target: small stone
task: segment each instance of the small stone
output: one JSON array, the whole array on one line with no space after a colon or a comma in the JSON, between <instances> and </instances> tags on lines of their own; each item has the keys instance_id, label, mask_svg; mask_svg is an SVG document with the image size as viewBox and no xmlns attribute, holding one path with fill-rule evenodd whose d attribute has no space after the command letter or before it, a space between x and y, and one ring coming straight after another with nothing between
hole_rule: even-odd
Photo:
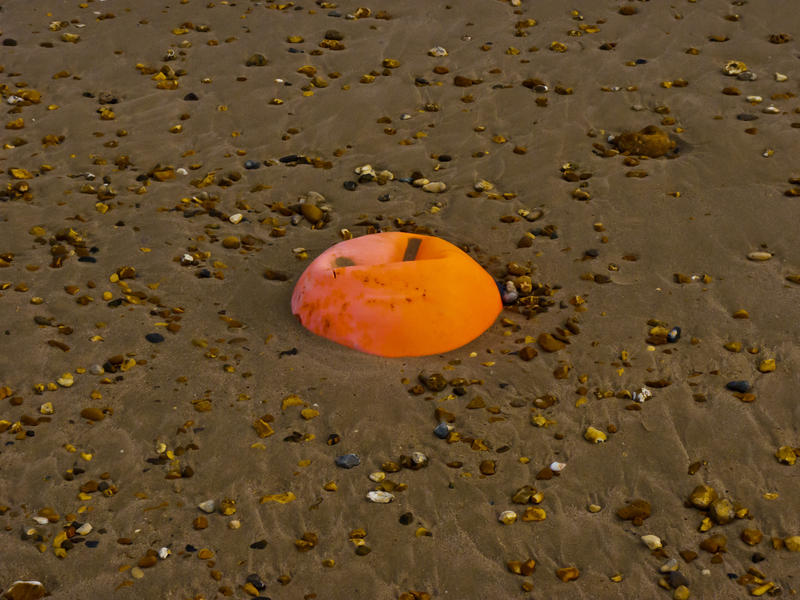
<instances>
[{"instance_id":1,"label":"small stone","mask_svg":"<svg viewBox=\"0 0 800 600\"><path fill-rule=\"evenodd\" d=\"M480 464L479 468L480 472L484 475L490 476L496 473L496 465L495 461L486 459L488 460L483 460Z\"/></svg>"},{"instance_id":2,"label":"small stone","mask_svg":"<svg viewBox=\"0 0 800 600\"><path fill-rule=\"evenodd\" d=\"M800 535L794 535L796 536L791 536L784 539L783 542L786 549L791 552L800 552Z\"/></svg>"},{"instance_id":3,"label":"small stone","mask_svg":"<svg viewBox=\"0 0 800 600\"><path fill-rule=\"evenodd\" d=\"M382 471L377 471L369 474L368 477L371 481L378 483L383 482L386 478L386 473Z\"/></svg>"},{"instance_id":4,"label":"small stone","mask_svg":"<svg viewBox=\"0 0 800 600\"><path fill-rule=\"evenodd\" d=\"M450 426L445 422L440 422L433 431L436 436L441 439L445 439L448 437L450 430Z\"/></svg>"},{"instance_id":5,"label":"small stone","mask_svg":"<svg viewBox=\"0 0 800 600\"><path fill-rule=\"evenodd\" d=\"M747 528L742 531L740 535L740 539L745 543L750 546L754 546L758 544L762 541L763 537L763 533L759 530L755 529L749 529Z\"/></svg>"},{"instance_id":6,"label":"small stone","mask_svg":"<svg viewBox=\"0 0 800 600\"><path fill-rule=\"evenodd\" d=\"M575 566L566 567L557 569L556 574L559 579L563 582L567 582L575 580L579 578L580 574L579 570Z\"/></svg>"},{"instance_id":7,"label":"small stone","mask_svg":"<svg viewBox=\"0 0 800 600\"><path fill-rule=\"evenodd\" d=\"M713 487L706 485L699 485L690 494L688 500L694 507L703 510L708 509L711 504L719 497Z\"/></svg>"},{"instance_id":8,"label":"small stone","mask_svg":"<svg viewBox=\"0 0 800 600\"><path fill-rule=\"evenodd\" d=\"M145 335L145 338L148 342L153 343L160 343L164 341L165 340L164 336L158 333L150 333Z\"/></svg>"},{"instance_id":9,"label":"small stone","mask_svg":"<svg viewBox=\"0 0 800 600\"><path fill-rule=\"evenodd\" d=\"M529 345L522 348L518 351L518 356L524 361L530 361L538 355L538 351L532 346Z\"/></svg>"},{"instance_id":10,"label":"small stone","mask_svg":"<svg viewBox=\"0 0 800 600\"><path fill-rule=\"evenodd\" d=\"M140 579L144 577L144 571L140 568L141 567L135 566L131 568L130 573L132 578L136 579Z\"/></svg>"},{"instance_id":11,"label":"small stone","mask_svg":"<svg viewBox=\"0 0 800 600\"><path fill-rule=\"evenodd\" d=\"M717 524L723 525L732 521L735 517L735 512L732 504L729 500L722 498L724 499L717 499L711 503L709 513L711 517Z\"/></svg>"},{"instance_id":12,"label":"small stone","mask_svg":"<svg viewBox=\"0 0 800 600\"><path fill-rule=\"evenodd\" d=\"M588 441L595 444L601 443L607 441L607 435L602 431L592 426L589 426L584 433L584 438Z\"/></svg>"},{"instance_id":13,"label":"small stone","mask_svg":"<svg viewBox=\"0 0 800 600\"><path fill-rule=\"evenodd\" d=\"M198 515L193 521L193 528L196 530L202 530L208 528L208 519L202 515Z\"/></svg>"},{"instance_id":14,"label":"small stone","mask_svg":"<svg viewBox=\"0 0 800 600\"><path fill-rule=\"evenodd\" d=\"M751 386L749 382L744 380L735 380L727 383L725 388L731 391L742 393L747 393L751 390Z\"/></svg>"},{"instance_id":15,"label":"small stone","mask_svg":"<svg viewBox=\"0 0 800 600\"><path fill-rule=\"evenodd\" d=\"M336 457L335 462L336 466L346 469L350 469L355 467L360 464L360 460L359 455L352 453Z\"/></svg>"},{"instance_id":16,"label":"small stone","mask_svg":"<svg viewBox=\"0 0 800 600\"><path fill-rule=\"evenodd\" d=\"M434 373L429 375L425 373L420 373L419 379L430 391L437 392L442 391L447 385L446 379L439 373Z\"/></svg>"},{"instance_id":17,"label":"small stone","mask_svg":"<svg viewBox=\"0 0 800 600\"><path fill-rule=\"evenodd\" d=\"M727 538L723 535L718 534L710 537L702 541L699 545L701 549L713 554L720 552L724 552L726 549Z\"/></svg>"},{"instance_id":18,"label":"small stone","mask_svg":"<svg viewBox=\"0 0 800 600\"><path fill-rule=\"evenodd\" d=\"M776 370L776 362L774 358L769 358L771 359L766 359L760 362L758 369L760 372L765 373L772 372Z\"/></svg>"},{"instance_id":19,"label":"small stone","mask_svg":"<svg viewBox=\"0 0 800 600\"><path fill-rule=\"evenodd\" d=\"M669 573L677 570L679 567L678 561L674 558L670 558L664 563L659 567L659 573Z\"/></svg>"},{"instance_id":20,"label":"small stone","mask_svg":"<svg viewBox=\"0 0 800 600\"><path fill-rule=\"evenodd\" d=\"M446 49L440 46L435 46L428 51L428 55L434 57L443 57L449 55Z\"/></svg>"},{"instance_id":21,"label":"small stone","mask_svg":"<svg viewBox=\"0 0 800 600\"><path fill-rule=\"evenodd\" d=\"M245 63L248 67L258 66L259 67L268 65L268 60L264 55L259 53L255 53L248 58Z\"/></svg>"},{"instance_id":22,"label":"small stone","mask_svg":"<svg viewBox=\"0 0 800 600\"><path fill-rule=\"evenodd\" d=\"M518 489L512 496L512 502L516 504L527 504L532 502L532 498L536 493L536 489L529 485L525 485Z\"/></svg>"},{"instance_id":23,"label":"small stone","mask_svg":"<svg viewBox=\"0 0 800 600\"><path fill-rule=\"evenodd\" d=\"M214 513L216 509L216 503L213 499L209 499L198 504L198 508L204 512L208 514Z\"/></svg>"},{"instance_id":24,"label":"small stone","mask_svg":"<svg viewBox=\"0 0 800 600\"><path fill-rule=\"evenodd\" d=\"M447 190L447 185L443 182L438 182L434 181L424 184L422 187L423 190L430 193L441 193Z\"/></svg>"},{"instance_id":25,"label":"small stone","mask_svg":"<svg viewBox=\"0 0 800 600\"><path fill-rule=\"evenodd\" d=\"M87 535L93 530L93 526L89 523L86 523L75 529L78 535L84 536Z\"/></svg>"},{"instance_id":26,"label":"small stone","mask_svg":"<svg viewBox=\"0 0 800 600\"><path fill-rule=\"evenodd\" d=\"M57 379L57 383L62 387L71 387L74 383L74 376L70 373L65 373Z\"/></svg>"},{"instance_id":27,"label":"small stone","mask_svg":"<svg viewBox=\"0 0 800 600\"><path fill-rule=\"evenodd\" d=\"M774 77L775 77L775 81L780 82L784 82L788 80L788 76L784 74L777 72L775 72Z\"/></svg>"},{"instance_id":28,"label":"small stone","mask_svg":"<svg viewBox=\"0 0 800 600\"><path fill-rule=\"evenodd\" d=\"M668 343L673 343L677 342L680 338L681 334L681 327L673 327L668 333L666 338Z\"/></svg>"},{"instance_id":29,"label":"small stone","mask_svg":"<svg viewBox=\"0 0 800 600\"><path fill-rule=\"evenodd\" d=\"M302 214L310 223L315 224L319 223L323 218L324 214L322 210L316 205L307 203L300 204L300 210Z\"/></svg>"},{"instance_id":30,"label":"small stone","mask_svg":"<svg viewBox=\"0 0 800 600\"><path fill-rule=\"evenodd\" d=\"M662 548L662 543L661 539L657 536L650 534L641 536L642 542L652 551Z\"/></svg>"},{"instance_id":31,"label":"small stone","mask_svg":"<svg viewBox=\"0 0 800 600\"><path fill-rule=\"evenodd\" d=\"M241 222L244 216L240 213L236 213L231 215L228 219L232 224L237 224Z\"/></svg>"},{"instance_id":32,"label":"small stone","mask_svg":"<svg viewBox=\"0 0 800 600\"><path fill-rule=\"evenodd\" d=\"M646 156L652 158L657 158L665 155L676 147L676 142L670 138L666 132L655 126L651 125L637 132L624 132L610 141L621 152L639 156Z\"/></svg>"},{"instance_id":33,"label":"small stone","mask_svg":"<svg viewBox=\"0 0 800 600\"><path fill-rule=\"evenodd\" d=\"M769 252L761 251L756 251L748 253L747 258L752 261L766 261L770 260L773 256L773 254Z\"/></svg>"},{"instance_id":34,"label":"small stone","mask_svg":"<svg viewBox=\"0 0 800 600\"><path fill-rule=\"evenodd\" d=\"M152 567L156 565L158 560L157 555L154 551L151 555L150 551L138 561L137 566L143 569Z\"/></svg>"},{"instance_id":35,"label":"small stone","mask_svg":"<svg viewBox=\"0 0 800 600\"><path fill-rule=\"evenodd\" d=\"M82 418L92 421L96 422L101 421L105 418L105 414L101 409L94 407L88 407L81 410L80 414Z\"/></svg>"},{"instance_id":36,"label":"small stone","mask_svg":"<svg viewBox=\"0 0 800 600\"><path fill-rule=\"evenodd\" d=\"M41 582L33 580L27 581L14 581L2 597L6 600L38 600L49 594Z\"/></svg>"},{"instance_id":37,"label":"small stone","mask_svg":"<svg viewBox=\"0 0 800 600\"><path fill-rule=\"evenodd\" d=\"M797 453L793 447L787 446L782 446L776 451L775 455L778 461L783 464L790 465L795 465L797 458Z\"/></svg>"},{"instance_id":38,"label":"small stone","mask_svg":"<svg viewBox=\"0 0 800 600\"><path fill-rule=\"evenodd\" d=\"M644 520L650 517L651 513L651 507L650 503L642 499L635 499L625 506L617 510L617 515L620 519L632 521L634 525L639 525L643 524Z\"/></svg>"},{"instance_id":39,"label":"small stone","mask_svg":"<svg viewBox=\"0 0 800 600\"><path fill-rule=\"evenodd\" d=\"M548 333L543 333L538 336L537 341L538 345L545 351L551 353L556 352L564 348L565 344Z\"/></svg>"},{"instance_id":40,"label":"small stone","mask_svg":"<svg viewBox=\"0 0 800 600\"><path fill-rule=\"evenodd\" d=\"M374 503L386 504L391 502L396 498L392 493L384 491L371 491L366 494L367 499Z\"/></svg>"},{"instance_id":41,"label":"small stone","mask_svg":"<svg viewBox=\"0 0 800 600\"><path fill-rule=\"evenodd\" d=\"M222 239L222 246L227 249L238 249L241 245L240 239L236 236L228 236Z\"/></svg>"},{"instance_id":42,"label":"small stone","mask_svg":"<svg viewBox=\"0 0 800 600\"><path fill-rule=\"evenodd\" d=\"M498 521L506 525L509 525L513 523L517 520L517 513L511 510L506 510L501 513L498 517Z\"/></svg>"},{"instance_id":43,"label":"small stone","mask_svg":"<svg viewBox=\"0 0 800 600\"><path fill-rule=\"evenodd\" d=\"M587 510L591 513L595 513L595 514L601 511L603 507L597 504L589 504L587 508Z\"/></svg>"},{"instance_id":44,"label":"small stone","mask_svg":"<svg viewBox=\"0 0 800 600\"><path fill-rule=\"evenodd\" d=\"M673 600L688 600L690 596L690 592L689 588L685 585L681 585L674 589L673 594Z\"/></svg>"}]
</instances>

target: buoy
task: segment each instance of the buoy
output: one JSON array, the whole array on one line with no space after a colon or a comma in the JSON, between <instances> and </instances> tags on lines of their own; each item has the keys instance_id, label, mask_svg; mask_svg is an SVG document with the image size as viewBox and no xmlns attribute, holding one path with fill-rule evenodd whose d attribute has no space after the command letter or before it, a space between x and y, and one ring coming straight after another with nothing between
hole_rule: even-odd
<instances>
[{"instance_id":1,"label":"buoy","mask_svg":"<svg viewBox=\"0 0 800 600\"><path fill-rule=\"evenodd\" d=\"M291 301L292 311L306 328L318 335L363 352L387 357L422 356L446 352L462 346L482 334L495 320L502 308L501 297L493 278L473 259L454 245L437 237L395 232L372 234L338 243L321 254L305 270L296 284Z\"/></svg>"}]
</instances>

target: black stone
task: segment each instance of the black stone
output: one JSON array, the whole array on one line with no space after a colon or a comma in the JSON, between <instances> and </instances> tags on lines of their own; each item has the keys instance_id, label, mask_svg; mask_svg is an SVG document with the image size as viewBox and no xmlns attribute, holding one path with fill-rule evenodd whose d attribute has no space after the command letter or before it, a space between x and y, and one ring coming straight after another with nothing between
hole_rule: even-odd
<instances>
[{"instance_id":1,"label":"black stone","mask_svg":"<svg viewBox=\"0 0 800 600\"><path fill-rule=\"evenodd\" d=\"M348 190L349 191L355 191L357 187L357 183L354 181L348 180L350 181L345 181L343 184L344 189Z\"/></svg>"},{"instance_id":2,"label":"black stone","mask_svg":"<svg viewBox=\"0 0 800 600\"><path fill-rule=\"evenodd\" d=\"M453 159L452 158L449 154L441 154L443 155L439 155L438 160L440 162L449 162Z\"/></svg>"},{"instance_id":3,"label":"black stone","mask_svg":"<svg viewBox=\"0 0 800 600\"><path fill-rule=\"evenodd\" d=\"M266 540L262 539L257 541L253 543L248 546L252 549L262 549L266 548L267 544Z\"/></svg>"},{"instance_id":4,"label":"black stone","mask_svg":"<svg viewBox=\"0 0 800 600\"><path fill-rule=\"evenodd\" d=\"M409 512L407 512L402 514L399 518L399 523L403 525L408 525L412 523L414 518L413 513Z\"/></svg>"},{"instance_id":5,"label":"black stone","mask_svg":"<svg viewBox=\"0 0 800 600\"><path fill-rule=\"evenodd\" d=\"M78 258L78 262L92 263L97 263L96 258L89 256L83 256L85 257L80 257Z\"/></svg>"},{"instance_id":6,"label":"black stone","mask_svg":"<svg viewBox=\"0 0 800 600\"><path fill-rule=\"evenodd\" d=\"M584 252L584 256L590 258L595 258L599 256L599 251L596 249L589 249Z\"/></svg>"},{"instance_id":7,"label":"black stone","mask_svg":"<svg viewBox=\"0 0 800 600\"><path fill-rule=\"evenodd\" d=\"M735 380L727 383L726 386L727 389L735 392L746 393L750 391L751 387L750 383L746 381L742 380Z\"/></svg>"},{"instance_id":8,"label":"black stone","mask_svg":"<svg viewBox=\"0 0 800 600\"><path fill-rule=\"evenodd\" d=\"M386 202L390 201L391 198L389 193L386 193L379 196L378 199L381 202Z\"/></svg>"},{"instance_id":9,"label":"black stone","mask_svg":"<svg viewBox=\"0 0 800 600\"><path fill-rule=\"evenodd\" d=\"M351 453L349 454L342 455L335 458L335 463L338 467L346 469L350 469L355 467L360 464L360 457L356 454Z\"/></svg>"},{"instance_id":10,"label":"black stone","mask_svg":"<svg viewBox=\"0 0 800 600\"><path fill-rule=\"evenodd\" d=\"M266 589L266 585L259 575L253 573L246 576L246 582L254 586L258 591L262 591Z\"/></svg>"},{"instance_id":11,"label":"black stone","mask_svg":"<svg viewBox=\"0 0 800 600\"><path fill-rule=\"evenodd\" d=\"M199 96L193 92L189 92L191 93L186 94L183 99L185 101L197 101L199 100Z\"/></svg>"},{"instance_id":12,"label":"black stone","mask_svg":"<svg viewBox=\"0 0 800 600\"><path fill-rule=\"evenodd\" d=\"M260 168L260 162L251 160L247 160L244 164L245 169L251 170Z\"/></svg>"},{"instance_id":13,"label":"black stone","mask_svg":"<svg viewBox=\"0 0 800 600\"><path fill-rule=\"evenodd\" d=\"M752 555L751 560L754 563L758 563L763 561L766 560L766 556L761 553L757 552Z\"/></svg>"},{"instance_id":14,"label":"black stone","mask_svg":"<svg viewBox=\"0 0 800 600\"><path fill-rule=\"evenodd\" d=\"M164 336L158 333L150 333L145 335L145 339L150 342L153 343L159 343L164 341Z\"/></svg>"},{"instance_id":15,"label":"black stone","mask_svg":"<svg viewBox=\"0 0 800 600\"><path fill-rule=\"evenodd\" d=\"M212 275L209 269L205 268L199 270L196 275L199 278L211 278Z\"/></svg>"},{"instance_id":16,"label":"black stone","mask_svg":"<svg viewBox=\"0 0 800 600\"><path fill-rule=\"evenodd\" d=\"M758 116L757 116L753 114L746 113L742 113L737 115L737 119L743 121L753 121L758 119Z\"/></svg>"},{"instance_id":17,"label":"black stone","mask_svg":"<svg viewBox=\"0 0 800 600\"><path fill-rule=\"evenodd\" d=\"M12 38L7 38L3 40L2 45L5 46L17 46L18 42L14 39Z\"/></svg>"},{"instance_id":18,"label":"black stone","mask_svg":"<svg viewBox=\"0 0 800 600\"><path fill-rule=\"evenodd\" d=\"M95 548L99 545L99 541L97 540L90 540L85 543L85 546L91 548Z\"/></svg>"},{"instance_id":19,"label":"black stone","mask_svg":"<svg viewBox=\"0 0 800 600\"><path fill-rule=\"evenodd\" d=\"M324 38L329 40L340 41L344 40L344 35L340 32L336 30L331 29L326 31L324 35Z\"/></svg>"},{"instance_id":20,"label":"black stone","mask_svg":"<svg viewBox=\"0 0 800 600\"><path fill-rule=\"evenodd\" d=\"M675 327L670 330L667 336L667 341L670 343L675 343L680 339L681 335L681 327Z\"/></svg>"},{"instance_id":21,"label":"black stone","mask_svg":"<svg viewBox=\"0 0 800 600\"><path fill-rule=\"evenodd\" d=\"M690 585L688 579L679 571L670 571L666 576L667 582L669 583L670 587L674 589L682 585L686 586Z\"/></svg>"}]
</instances>

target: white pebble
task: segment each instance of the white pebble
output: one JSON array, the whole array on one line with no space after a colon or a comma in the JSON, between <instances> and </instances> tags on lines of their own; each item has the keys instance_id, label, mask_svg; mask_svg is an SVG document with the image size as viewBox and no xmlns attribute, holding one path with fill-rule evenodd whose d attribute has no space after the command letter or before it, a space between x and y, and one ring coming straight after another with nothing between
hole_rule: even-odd
<instances>
[{"instance_id":1,"label":"white pebble","mask_svg":"<svg viewBox=\"0 0 800 600\"><path fill-rule=\"evenodd\" d=\"M368 476L371 481L378 483L384 481L386 477L385 473L381 471L377 471L377 472L370 473Z\"/></svg>"},{"instance_id":2,"label":"white pebble","mask_svg":"<svg viewBox=\"0 0 800 600\"><path fill-rule=\"evenodd\" d=\"M784 74L777 72L774 74L776 82L784 82L788 80L788 76Z\"/></svg>"},{"instance_id":3,"label":"white pebble","mask_svg":"<svg viewBox=\"0 0 800 600\"><path fill-rule=\"evenodd\" d=\"M646 546L651 550L656 550L662 548L662 543L661 539L657 536L650 534L641 536L641 539Z\"/></svg>"},{"instance_id":4,"label":"white pebble","mask_svg":"<svg viewBox=\"0 0 800 600\"><path fill-rule=\"evenodd\" d=\"M187 253L186 253L182 256L181 260L181 264L185 266L190 265L194 262L194 258L191 254Z\"/></svg>"},{"instance_id":5,"label":"white pebble","mask_svg":"<svg viewBox=\"0 0 800 600\"><path fill-rule=\"evenodd\" d=\"M240 213L235 213L229 217L229 221L233 224L237 224L241 222L243 217L244 216Z\"/></svg>"},{"instance_id":6,"label":"white pebble","mask_svg":"<svg viewBox=\"0 0 800 600\"><path fill-rule=\"evenodd\" d=\"M387 504L391 502L395 499L394 495L388 492L384 491L371 491L366 494L367 499L374 503L378 503Z\"/></svg>"},{"instance_id":7,"label":"white pebble","mask_svg":"<svg viewBox=\"0 0 800 600\"><path fill-rule=\"evenodd\" d=\"M205 501L198 504L198 508L204 512L210 514L214 512L216 508L215 500L210 499Z\"/></svg>"},{"instance_id":8,"label":"white pebble","mask_svg":"<svg viewBox=\"0 0 800 600\"><path fill-rule=\"evenodd\" d=\"M443 182L430 182L423 185L422 188L425 191L431 193L441 193L447 190L447 185Z\"/></svg>"},{"instance_id":9,"label":"white pebble","mask_svg":"<svg viewBox=\"0 0 800 600\"><path fill-rule=\"evenodd\" d=\"M176 174L181 175L183 176L188 175L188 170L182 167L176 169Z\"/></svg>"},{"instance_id":10,"label":"white pebble","mask_svg":"<svg viewBox=\"0 0 800 600\"><path fill-rule=\"evenodd\" d=\"M773 257L772 253L764 251L756 251L748 253L747 258L752 261L765 261L769 260Z\"/></svg>"},{"instance_id":11,"label":"white pebble","mask_svg":"<svg viewBox=\"0 0 800 600\"><path fill-rule=\"evenodd\" d=\"M501 513L498 517L498 521L506 525L509 525L513 523L517 520L517 513L511 510L506 510Z\"/></svg>"},{"instance_id":12,"label":"white pebble","mask_svg":"<svg viewBox=\"0 0 800 600\"><path fill-rule=\"evenodd\" d=\"M37 524L44 525L48 524L49 520L45 517L39 516L34 516L33 519Z\"/></svg>"},{"instance_id":13,"label":"white pebble","mask_svg":"<svg viewBox=\"0 0 800 600\"><path fill-rule=\"evenodd\" d=\"M163 560L167 558L171 554L171 550L169 548L165 547L161 547L158 552L158 554L159 558Z\"/></svg>"},{"instance_id":14,"label":"white pebble","mask_svg":"<svg viewBox=\"0 0 800 600\"><path fill-rule=\"evenodd\" d=\"M448 52L445 48L440 46L432 47L428 52L429 56L437 57L441 57L448 56Z\"/></svg>"},{"instance_id":15,"label":"white pebble","mask_svg":"<svg viewBox=\"0 0 800 600\"><path fill-rule=\"evenodd\" d=\"M89 523L85 523L76 529L76 533L83 536L87 535L93 530L93 526Z\"/></svg>"},{"instance_id":16,"label":"white pebble","mask_svg":"<svg viewBox=\"0 0 800 600\"><path fill-rule=\"evenodd\" d=\"M549 467L552 471L557 472L561 472L567 465L563 463L555 461L551 463Z\"/></svg>"}]
</instances>

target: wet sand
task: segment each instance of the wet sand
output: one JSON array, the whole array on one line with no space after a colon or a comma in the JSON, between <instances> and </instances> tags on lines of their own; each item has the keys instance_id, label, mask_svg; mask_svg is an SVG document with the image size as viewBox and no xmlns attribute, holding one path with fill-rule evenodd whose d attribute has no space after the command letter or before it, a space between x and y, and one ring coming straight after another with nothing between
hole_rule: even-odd
<instances>
[{"instance_id":1,"label":"wet sand","mask_svg":"<svg viewBox=\"0 0 800 600\"><path fill-rule=\"evenodd\" d=\"M800 19L793 2L556 2L485 2L353 4L351 2L7 2L0 12L0 85L5 109L0 168L0 590L19 580L39 580L52 598L554 598L731 598L797 592L800 567L798 477L800 444L798 177ZM463 248L497 279L533 287L480 338L446 355L391 360L359 353L306 332L289 310L293 284L313 258L344 237L391 230L435 234ZM660 158L621 154L609 139L649 126L658 126L676 145ZM711 511L692 507L689 494L706 484L719 498ZM638 498L650 504L649 518L624 521L617 512ZM367 163L395 179L368 182L353 171ZM442 193L429 193L408 182L422 178L447 184ZM449 384L437 391L423 385L419 374L440 374ZM365 495L377 488L394 494L391 504L371 503ZM361 464L345 470L334 459L356 453ZM453 421L448 440L433 435L440 420ZM594 445L583 436L590 426L608 438ZM744 74L725 74L728 61L744 62ZM664 548L649 550L642 535L657 535ZM520 517L507 526L497 520L509 509ZM425 467L411 468L415 451L427 456ZM302 216L300 198L320 208ZM653 394L641 403L634 397L644 386Z\"/></svg>"}]
</instances>

